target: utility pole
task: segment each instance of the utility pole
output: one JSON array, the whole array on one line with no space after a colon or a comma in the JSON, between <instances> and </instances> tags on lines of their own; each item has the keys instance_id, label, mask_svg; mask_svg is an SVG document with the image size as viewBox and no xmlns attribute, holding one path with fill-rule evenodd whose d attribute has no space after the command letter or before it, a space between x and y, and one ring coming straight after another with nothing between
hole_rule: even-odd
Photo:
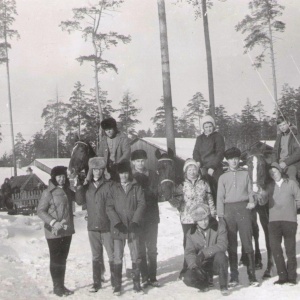
<instances>
[{"instance_id":1,"label":"utility pole","mask_svg":"<svg viewBox=\"0 0 300 300\"><path fill-rule=\"evenodd\" d=\"M59 135L58 116L59 100L58 93L58 89L56 86L56 115L55 119L56 127L56 157L59 158Z\"/></svg>"},{"instance_id":2,"label":"utility pole","mask_svg":"<svg viewBox=\"0 0 300 300\"><path fill-rule=\"evenodd\" d=\"M159 23L160 33L161 55L162 69L163 87L164 103L166 122L166 128L167 148L173 150L174 154L176 154L175 145L174 122L173 115L173 110L171 88L170 73L169 56L168 47L167 28L165 8L165 4L164 0L157 0L158 6Z\"/></svg>"}]
</instances>

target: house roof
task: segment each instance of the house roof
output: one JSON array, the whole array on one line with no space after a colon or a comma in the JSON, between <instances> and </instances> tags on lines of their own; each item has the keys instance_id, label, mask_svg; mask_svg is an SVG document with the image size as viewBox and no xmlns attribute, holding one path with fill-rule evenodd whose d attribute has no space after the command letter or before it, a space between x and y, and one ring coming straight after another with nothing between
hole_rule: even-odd
<instances>
[{"instance_id":1,"label":"house roof","mask_svg":"<svg viewBox=\"0 0 300 300\"><path fill-rule=\"evenodd\" d=\"M10 177L14 176L14 168L12 167L0 167L0 187L4 182L5 178L12 178ZM20 175L26 175L26 174L25 170L19 169L17 169L17 174Z\"/></svg>"},{"instance_id":2,"label":"house roof","mask_svg":"<svg viewBox=\"0 0 300 300\"><path fill-rule=\"evenodd\" d=\"M32 169L34 175L35 174L36 174L42 182L46 185L48 185L48 182L50 178L50 174L49 174L46 172L40 169L36 166L33 165L29 167ZM25 166L27 167L23 167L22 170L26 171L29 166Z\"/></svg>"},{"instance_id":3,"label":"house roof","mask_svg":"<svg viewBox=\"0 0 300 300\"><path fill-rule=\"evenodd\" d=\"M14 177L12 181L10 183L12 189L17 188L21 190L31 191L32 190L44 185L43 181L35 174L30 174L32 175L22 175Z\"/></svg>"},{"instance_id":4,"label":"house roof","mask_svg":"<svg viewBox=\"0 0 300 300\"><path fill-rule=\"evenodd\" d=\"M31 165L31 166L35 166L41 170L49 174L51 173L51 169L56 166L63 166L67 167L69 166L70 158L51 158L47 159L46 158L42 159L35 159Z\"/></svg>"}]
</instances>

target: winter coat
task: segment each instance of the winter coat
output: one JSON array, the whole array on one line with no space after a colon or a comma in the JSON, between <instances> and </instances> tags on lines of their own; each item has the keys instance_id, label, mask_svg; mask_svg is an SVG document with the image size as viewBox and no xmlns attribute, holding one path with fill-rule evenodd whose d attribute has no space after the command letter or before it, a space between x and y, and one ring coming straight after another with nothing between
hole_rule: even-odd
<instances>
[{"instance_id":1,"label":"winter coat","mask_svg":"<svg viewBox=\"0 0 300 300\"><path fill-rule=\"evenodd\" d=\"M69 187L61 188L53 184L51 180L49 180L49 184L47 189L43 193L40 200L38 205L37 212L38 216L43 220L45 224L44 226L46 239L61 238L59 237L69 236L75 233L74 227L73 218L72 202L75 201L75 193ZM57 235L52 234L51 229L50 222L54 219L60 222L65 219L67 228L66 230L63 229L59 230Z\"/></svg>"},{"instance_id":2,"label":"winter coat","mask_svg":"<svg viewBox=\"0 0 300 300\"><path fill-rule=\"evenodd\" d=\"M137 182L142 188L144 193L146 205L146 209L144 215L143 221L145 226L146 225L160 222L159 214L158 199L158 186L159 182L158 180L158 176L154 171L150 170L148 170L148 175L139 172L135 172L134 171L133 176Z\"/></svg>"},{"instance_id":3,"label":"winter coat","mask_svg":"<svg viewBox=\"0 0 300 300\"><path fill-rule=\"evenodd\" d=\"M131 222L136 222L139 226L139 228L141 231L143 218L145 211L146 207L144 195L143 191L140 185L134 180L128 183L127 190L126 194L123 188L119 182L114 182L111 186L110 191L109 198L107 202L106 211L111 223L111 232L113 239L126 239L130 238L135 239L137 235L129 230L129 226ZM114 226L122 222L127 228L129 232L125 234L120 231Z\"/></svg>"},{"instance_id":4,"label":"winter coat","mask_svg":"<svg viewBox=\"0 0 300 300\"><path fill-rule=\"evenodd\" d=\"M131 150L129 140L127 136L124 133L118 132L114 138L116 143L115 146L115 163L119 163L121 160L126 159L130 160ZM104 157L107 162L109 162L110 156L109 149L107 141L108 137L106 136L105 135L100 143L98 151L98 156L100 157Z\"/></svg>"},{"instance_id":5,"label":"winter coat","mask_svg":"<svg viewBox=\"0 0 300 300\"><path fill-rule=\"evenodd\" d=\"M224 158L225 144L223 136L216 131L211 134L207 136L204 133L197 137L195 146L193 152L193 159L200 163L200 167L206 170L206 171L210 168L214 170L213 177L216 177L216 181L222 173L222 162Z\"/></svg>"},{"instance_id":6,"label":"winter coat","mask_svg":"<svg viewBox=\"0 0 300 300\"><path fill-rule=\"evenodd\" d=\"M183 183L183 184L178 186L175 193L175 197L174 197L169 200L170 204L178 209L180 213L181 224L193 224L194 222L192 215L194 210L199 206L199 204L203 204L209 205L211 213L214 217L216 214L216 210L210 188L208 183L199 177L194 184L189 180L187 178Z\"/></svg>"},{"instance_id":7,"label":"winter coat","mask_svg":"<svg viewBox=\"0 0 300 300\"><path fill-rule=\"evenodd\" d=\"M98 188L95 186L93 182L91 182L87 185L79 188L76 194L77 203L78 202L81 204L86 205L88 214L87 225L88 231L93 231L110 232L110 222L106 212L106 204L108 197L109 192L110 194L110 187L112 183L103 179L100 179Z\"/></svg>"},{"instance_id":8,"label":"winter coat","mask_svg":"<svg viewBox=\"0 0 300 300\"><path fill-rule=\"evenodd\" d=\"M298 170L300 170L300 146L297 141L297 138L300 143L300 139L297 133L297 132L296 128L292 127L290 129L293 133L294 134L290 133L290 136L288 142L288 157L283 161L285 162L287 166L294 165L295 165ZM272 162L279 162L280 158L281 146L281 137L285 134L280 132L277 136L274 147L272 157Z\"/></svg>"},{"instance_id":9,"label":"winter coat","mask_svg":"<svg viewBox=\"0 0 300 300\"><path fill-rule=\"evenodd\" d=\"M219 221L219 224L215 218L210 218L208 229L205 230L205 236L201 229L197 229L197 225L196 224L188 230L186 237L186 245L184 254L189 270L197 266L196 263L197 256L201 251L204 255L205 259L212 258L218 252L225 252L228 246L228 242L226 226L224 220Z\"/></svg>"}]
</instances>

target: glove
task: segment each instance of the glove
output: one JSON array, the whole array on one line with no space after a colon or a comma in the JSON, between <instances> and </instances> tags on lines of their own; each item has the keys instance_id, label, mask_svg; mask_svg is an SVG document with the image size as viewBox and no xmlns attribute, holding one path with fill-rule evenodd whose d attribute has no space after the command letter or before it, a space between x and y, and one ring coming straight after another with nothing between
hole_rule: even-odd
<instances>
[{"instance_id":1,"label":"glove","mask_svg":"<svg viewBox=\"0 0 300 300\"><path fill-rule=\"evenodd\" d=\"M205 257L202 251L197 255L196 259L196 263L198 267L199 266L200 267L205 259Z\"/></svg>"},{"instance_id":2,"label":"glove","mask_svg":"<svg viewBox=\"0 0 300 300\"><path fill-rule=\"evenodd\" d=\"M121 222L117 224L116 223L115 228L119 230L119 232L124 233L122 234L126 234L128 231L126 226Z\"/></svg>"},{"instance_id":3,"label":"glove","mask_svg":"<svg viewBox=\"0 0 300 300\"><path fill-rule=\"evenodd\" d=\"M208 275L206 271L202 268L196 267L198 268L195 268L193 269L196 274L196 275L199 280L200 281L204 282L208 281Z\"/></svg>"},{"instance_id":4,"label":"glove","mask_svg":"<svg viewBox=\"0 0 300 300\"><path fill-rule=\"evenodd\" d=\"M129 228L130 232L135 233L138 231L139 225L135 222L131 222Z\"/></svg>"}]
</instances>

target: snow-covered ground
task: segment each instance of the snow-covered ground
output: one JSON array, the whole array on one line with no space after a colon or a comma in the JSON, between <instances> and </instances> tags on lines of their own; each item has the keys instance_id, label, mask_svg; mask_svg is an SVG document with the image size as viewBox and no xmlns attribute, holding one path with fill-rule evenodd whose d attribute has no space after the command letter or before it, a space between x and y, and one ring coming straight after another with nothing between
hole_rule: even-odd
<instances>
[{"instance_id":1,"label":"snow-covered ground","mask_svg":"<svg viewBox=\"0 0 300 300\"><path fill-rule=\"evenodd\" d=\"M1 211L0 218L0 300L39 299L53 299L57 298L52 292L52 284L49 271L49 257L47 244L44 237L43 224L37 216L9 216ZM195 289L186 287L183 282L177 280L183 262L182 232L177 212L167 203L160 203L160 212L161 222L159 228L158 251L158 278L162 286L158 288L147 288L143 296L132 293L132 281L125 276L125 271L123 271L123 282L124 292L120 299L163 299L169 300L196 299L206 300L223 299L218 286L218 276L214 278L215 287L205 294L199 292ZM67 264L66 281L66 286L76 292L68 299L110 299L114 298L109 282L109 272L106 273L106 280L102 290L94 294L89 293L88 290L92 282L91 254L84 217L85 213L78 208L75 218L76 233L73 238ZM261 281L263 270L257 272L257 277L261 283L261 287L249 287L245 267L240 267L240 286L234 288L226 299L252 300L265 299L300 299L300 284L292 287L288 286L274 286L273 282L277 279L276 272L272 278L266 281ZM266 254L263 234L261 229L260 241L264 265L266 262ZM298 266L300 266L300 234L298 229L297 238L297 250ZM126 264L129 269L131 265L127 247L126 248ZM107 259L105 255L107 270L108 268Z\"/></svg>"}]
</instances>

